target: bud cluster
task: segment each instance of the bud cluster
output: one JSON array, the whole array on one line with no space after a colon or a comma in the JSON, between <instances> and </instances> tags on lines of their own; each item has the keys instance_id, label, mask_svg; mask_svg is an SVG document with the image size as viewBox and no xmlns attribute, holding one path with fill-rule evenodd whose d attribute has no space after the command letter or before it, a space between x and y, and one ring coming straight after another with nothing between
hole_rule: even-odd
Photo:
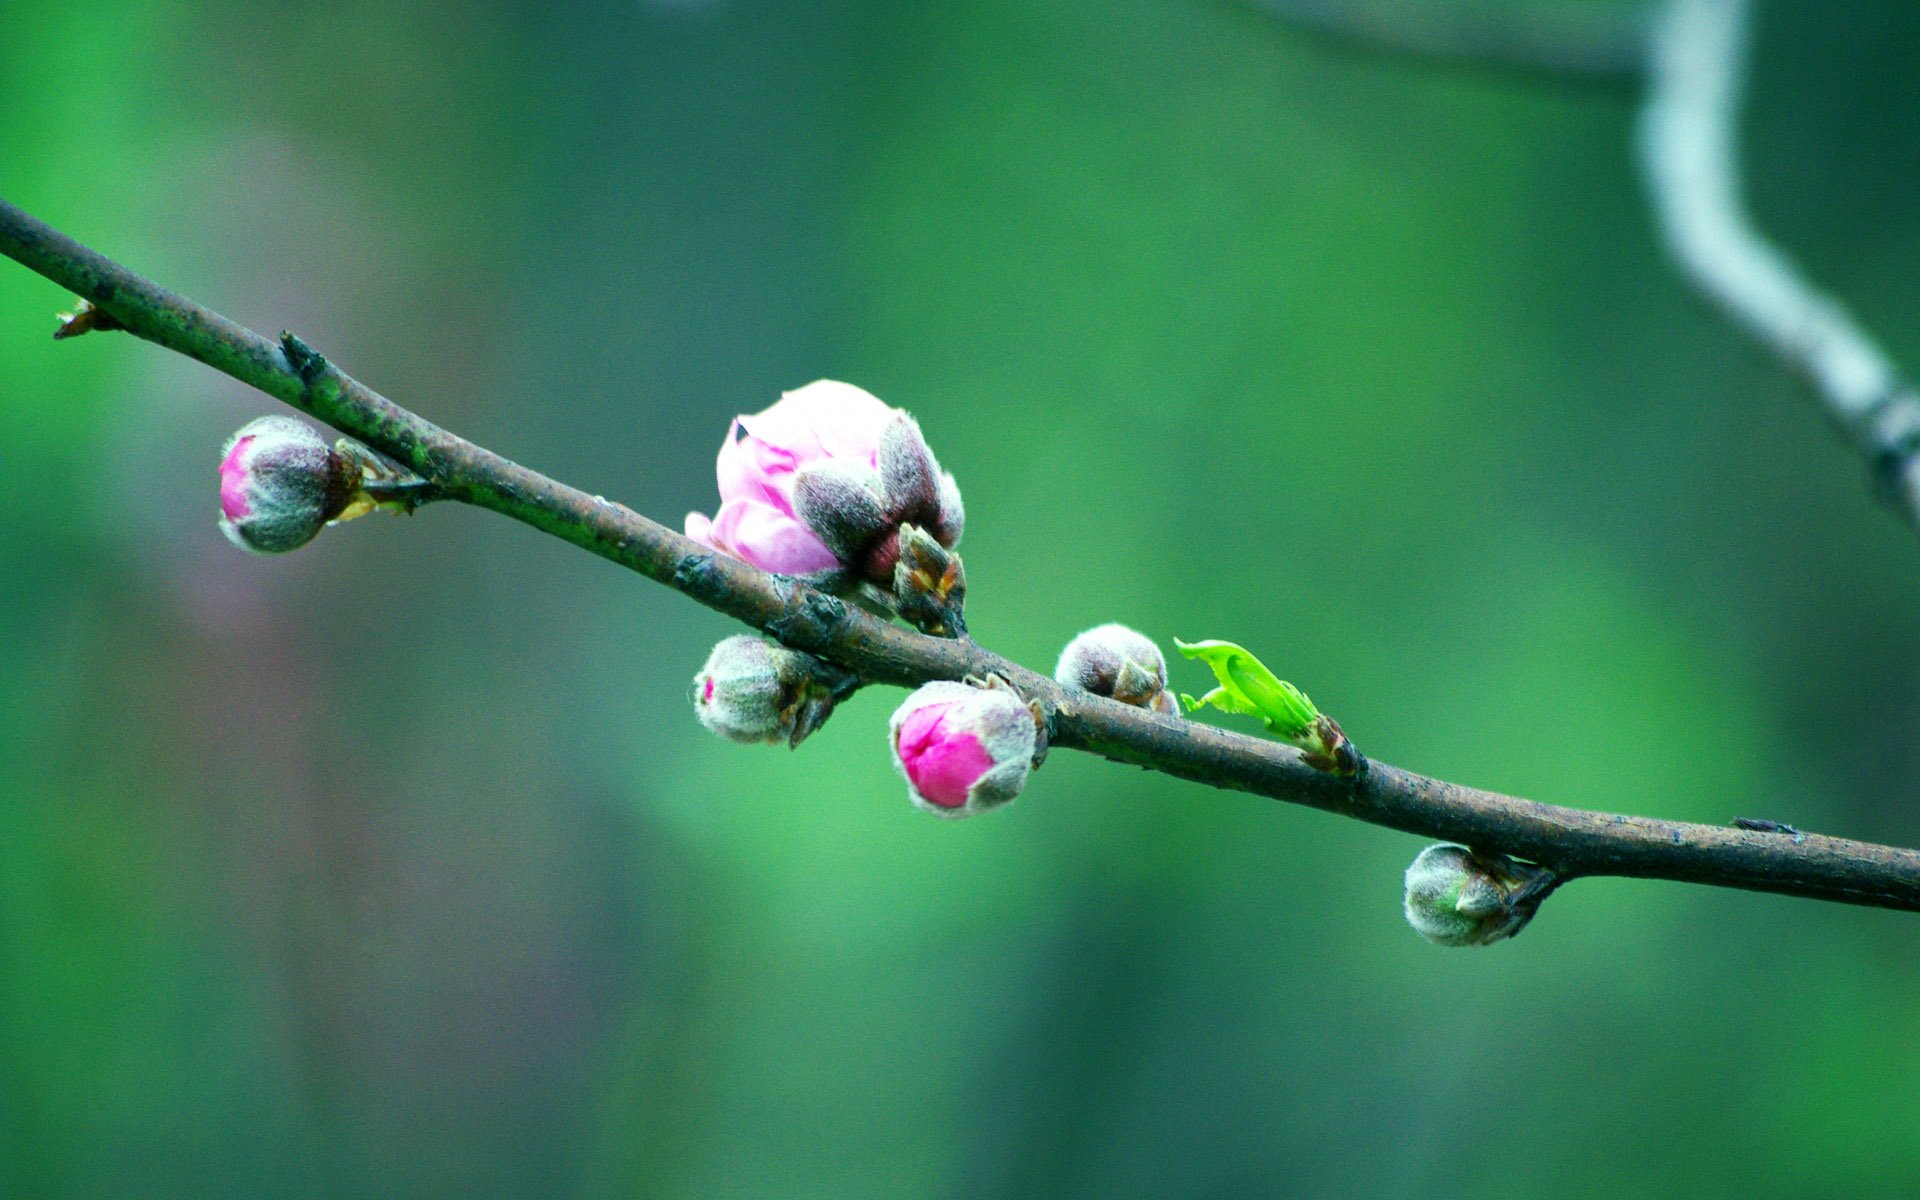
<instances>
[{"instance_id":1,"label":"bud cluster","mask_svg":"<svg viewBox=\"0 0 1920 1200\"><path fill-rule=\"evenodd\" d=\"M964 637L965 573L955 547L964 529L964 512L956 483L940 467L914 418L849 385L822 381L788 394L760 415L737 417L717 460L722 503L714 518L689 513L687 536L766 570L802 575L821 585L862 589L925 632ZM348 438L331 445L314 429L290 417L268 415L243 426L224 446L219 467L222 530L237 546L273 554L304 546L326 525L381 508L405 512L434 495L435 486ZM998 677L930 682L913 691L889 718L889 746L914 806L948 819L968 816L1011 803L1048 752L1049 712ZM1351 779L1367 765L1337 723L1243 648L1223 641L1175 642L1183 656L1205 662L1220 685L1199 699L1169 694L1166 658L1150 639L1123 624L1106 623L1077 634L1062 651L1054 676L1062 685L1168 716L1209 706L1254 717L1301 750L1308 765ZM762 637L739 635L718 642L692 683L691 699L700 722L732 741L802 744L861 683L854 673ZM1405 873L1404 914L1420 936L1442 946L1482 946L1517 935L1559 881L1550 869L1458 845L1438 843L1423 850ZM85 308L68 317L59 337L118 326Z\"/></svg>"}]
</instances>

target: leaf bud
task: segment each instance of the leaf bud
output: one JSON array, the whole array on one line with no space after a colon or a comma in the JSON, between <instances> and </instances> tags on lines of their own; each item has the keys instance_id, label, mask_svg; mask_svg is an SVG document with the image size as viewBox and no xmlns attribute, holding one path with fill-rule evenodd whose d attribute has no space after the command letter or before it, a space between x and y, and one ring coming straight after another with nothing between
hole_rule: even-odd
<instances>
[{"instance_id":1,"label":"leaf bud","mask_svg":"<svg viewBox=\"0 0 1920 1200\"><path fill-rule=\"evenodd\" d=\"M1211 669L1220 686L1198 698L1183 694L1179 701L1189 713L1210 705L1227 712L1258 717L1273 732L1300 750L1304 761L1316 769L1346 777L1355 776L1365 768L1365 760L1335 720L1319 711L1299 687L1280 679L1256 657L1235 643L1213 640L1190 643L1175 639L1176 647L1185 658L1201 660Z\"/></svg>"},{"instance_id":2,"label":"leaf bud","mask_svg":"<svg viewBox=\"0 0 1920 1200\"><path fill-rule=\"evenodd\" d=\"M898 529L897 558L894 566L892 604L900 616L927 634L943 637L964 636L965 573L961 558L924 529L911 524L901 524Z\"/></svg>"}]
</instances>

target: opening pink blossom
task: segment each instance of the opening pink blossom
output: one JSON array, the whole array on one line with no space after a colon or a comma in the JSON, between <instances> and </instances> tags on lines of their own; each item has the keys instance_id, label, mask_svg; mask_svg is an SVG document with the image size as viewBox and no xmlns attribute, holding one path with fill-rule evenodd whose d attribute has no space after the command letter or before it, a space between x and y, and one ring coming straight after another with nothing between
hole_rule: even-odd
<instances>
[{"instance_id":1,"label":"opening pink blossom","mask_svg":"<svg viewBox=\"0 0 1920 1200\"><path fill-rule=\"evenodd\" d=\"M684 525L687 537L766 570L797 574L830 569L840 564L831 551L795 514L793 492L796 472L812 464L832 458L874 468L881 435L896 411L861 388L825 379L783 395L781 400L761 413L735 418L715 463L721 503L712 517L690 512Z\"/></svg>"}]
</instances>

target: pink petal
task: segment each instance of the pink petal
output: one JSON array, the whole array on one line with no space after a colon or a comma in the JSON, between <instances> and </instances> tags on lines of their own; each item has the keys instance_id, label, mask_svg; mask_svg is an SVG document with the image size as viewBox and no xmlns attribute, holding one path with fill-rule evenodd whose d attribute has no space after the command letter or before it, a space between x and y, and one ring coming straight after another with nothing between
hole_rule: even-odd
<instances>
[{"instance_id":1,"label":"pink petal","mask_svg":"<svg viewBox=\"0 0 1920 1200\"><path fill-rule=\"evenodd\" d=\"M959 808L965 806L971 786L994 764L974 734L948 729L946 721L959 702L925 704L907 715L900 726L895 745L902 764L916 791L929 802L943 808Z\"/></svg>"},{"instance_id":2,"label":"pink petal","mask_svg":"<svg viewBox=\"0 0 1920 1200\"><path fill-rule=\"evenodd\" d=\"M794 515L791 499L794 476L801 463L799 456L749 434L740 441L741 452L751 463L751 469L760 483L762 495L742 498L761 499L788 515Z\"/></svg>"},{"instance_id":3,"label":"pink petal","mask_svg":"<svg viewBox=\"0 0 1920 1200\"><path fill-rule=\"evenodd\" d=\"M750 439L757 441L765 448L778 451L790 467L797 463L801 465L827 456L815 431L792 413L776 415L777 405L761 413L737 418Z\"/></svg>"},{"instance_id":4,"label":"pink petal","mask_svg":"<svg viewBox=\"0 0 1920 1200\"><path fill-rule=\"evenodd\" d=\"M712 539L713 522L706 515L695 512L689 512L684 519L684 534L690 539L712 549L720 549Z\"/></svg>"},{"instance_id":5,"label":"pink petal","mask_svg":"<svg viewBox=\"0 0 1920 1200\"><path fill-rule=\"evenodd\" d=\"M797 467L824 456L857 459L870 466L875 462L880 435L895 411L862 388L836 381L822 380L784 394L779 402L760 413L740 420L752 436L794 454Z\"/></svg>"},{"instance_id":6,"label":"pink petal","mask_svg":"<svg viewBox=\"0 0 1920 1200\"><path fill-rule=\"evenodd\" d=\"M839 561L806 526L793 517L767 504L749 500L730 500L715 514L710 535L716 546L763 570L797 574L837 567Z\"/></svg>"},{"instance_id":7,"label":"pink petal","mask_svg":"<svg viewBox=\"0 0 1920 1200\"><path fill-rule=\"evenodd\" d=\"M735 419L717 458L717 477L721 501L737 499L762 500L791 511L779 486L763 467L754 447L749 446L738 436L741 432L740 422Z\"/></svg>"},{"instance_id":8,"label":"pink petal","mask_svg":"<svg viewBox=\"0 0 1920 1200\"><path fill-rule=\"evenodd\" d=\"M238 439L220 466L220 494L222 513L229 520L239 520L249 515L252 509L247 495L247 464L254 438L247 436Z\"/></svg>"}]
</instances>

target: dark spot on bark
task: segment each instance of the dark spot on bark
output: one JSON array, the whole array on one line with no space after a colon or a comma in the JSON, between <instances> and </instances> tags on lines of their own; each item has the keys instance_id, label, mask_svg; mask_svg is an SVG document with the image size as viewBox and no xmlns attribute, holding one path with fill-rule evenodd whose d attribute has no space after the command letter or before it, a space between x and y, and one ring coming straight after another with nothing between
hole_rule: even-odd
<instances>
[{"instance_id":1,"label":"dark spot on bark","mask_svg":"<svg viewBox=\"0 0 1920 1200\"><path fill-rule=\"evenodd\" d=\"M833 629L845 618L846 608L841 600L823 592L783 580L783 596L787 601L787 611L769 622L766 627L767 631L784 643L805 648L815 647L824 644ZM793 592L800 588L798 603L794 602Z\"/></svg>"}]
</instances>

